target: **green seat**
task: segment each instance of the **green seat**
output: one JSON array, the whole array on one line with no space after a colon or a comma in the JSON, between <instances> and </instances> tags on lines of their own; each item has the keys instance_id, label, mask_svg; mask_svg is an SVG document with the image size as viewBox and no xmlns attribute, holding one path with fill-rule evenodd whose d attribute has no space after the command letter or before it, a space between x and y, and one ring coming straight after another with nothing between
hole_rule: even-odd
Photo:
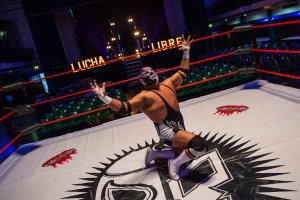
<instances>
[{"instance_id":1,"label":"green seat","mask_svg":"<svg viewBox=\"0 0 300 200\"><path fill-rule=\"evenodd\" d=\"M177 90L177 96L180 97L184 96L190 93L189 90L188 86L187 88L184 88Z\"/></svg>"},{"instance_id":2,"label":"green seat","mask_svg":"<svg viewBox=\"0 0 300 200\"><path fill-rule=\"evenodd\" d=\"M180 97L188 95L190 92L190 88L188 87L187 87L177 90L177 96ZM188 76L183 82L182 84L183 86L192 82L191 76Z\"/></svg>"},{"instance_id":3,"label":"green seat","mask_svg":"<svg viewBox=\"0 0 300 200\"><path fill-rule=\"evenodd\" d=\"M241 80L241 78L239 74L236 74L228 76L229 83L230 82L236 82Z\"/></svg>"},{"instance_id":4,"label":"green seat","mask_svg":"<svg viewBox=\"0 0 300 200\"><path fill-rule=\"evenodd\" d=\"M241 79L243 79L252 78L256 76L256 74L252 73L250 74L240 74Z\"/></svg>"},{"instance_id":5,"label":"green seat","mask_svg":"<svg viewBox=\"0 0 300 200\"><path fill-rule=\"evenodd\" d=\"M71 118L69 121L70 128L71 127L73 127L83 123L83 117L81 116L79 117Z\"/></svg>"},{"instance_id":6,"label":"green seat","mask_svg":"<svg viewBox=\"0 0 300 200\"><path fill-rule=\"evenodd\" d=\"M215 81L216 80L211 80L213 81L209 81L202 83L203 90L204 89L210 89L216 86Z\"/></svg>"},{"instance_id":7,"label":"green seat","mask_svg":"<svg viewBox=\"0 0 300 200\"><path fill-rule=\"evenodd\" d=\"M54 124L56 132L57 131L61 131L67 128L68 126L69 128L69 120L63 120L65 121L61 121L57 122ZM58 118L62 118L65 116L61 116Z\"/></svg>"},{"instance_id":8,"label":"green seat","mask_svg":"<svg viewBox=\"0 0 300 200\"><path fill-rule=\"evenodd\" d=\"M42 126L41 127L38 131L39 134L44 134L54 131L54 124L51 124ZM45 118L41 120L41 123L47 122L52 120L52 118ZM46 117L50 115L51 114L46 114Z\"/></svg>"},{"instance_id":9,"label":"green seat","mask_svg":"<svg viewBox=\"0 0 300 200\"><path fill-rule=\"evenodd\" d=\"M201 84L197 84L190 87L190 92L194 93L197 92L201 91L203 88Z\"/></svg>"},{"instance_id":10,"label":"green seat","mask_svg":"<svg viewBox=\"0 0 300 200\"><path fill-rule=\"evenodd\" d=\"M222 77L224 78L220 78L215 80L215 84L218 86L223 86L229 83L228 79L226 78L228 77Z\"/></svg>"},{"instance_id":11,"label":"green seat","mask_svg":"<svg viewBox=\"0 0 300 200\"><path fill-rule=\"evenodd\" d=\"M90 113L92 114L87 114L82 117L82 119L83 117L82 122L87 124L88 125L92 125L96 119L97 118L97 114L95 113ZM85 107L84 110L85 113L87 111L94 110L90 107Z\"/></svg>"},{"instance_id":12,"label":"green seat","mask_svg":"<svg viewBox=\"0 0 300 200\"><path fill-rule=\"evenodd\" d=\"M190 92L194 93L197 92L201 91L203 89L202 84L196 84L192 86L190 86ZM193 80L193 82L197 82L197 81L201 80L201 79L200 75L196 75Z\"/></svg>"}]
</instances>

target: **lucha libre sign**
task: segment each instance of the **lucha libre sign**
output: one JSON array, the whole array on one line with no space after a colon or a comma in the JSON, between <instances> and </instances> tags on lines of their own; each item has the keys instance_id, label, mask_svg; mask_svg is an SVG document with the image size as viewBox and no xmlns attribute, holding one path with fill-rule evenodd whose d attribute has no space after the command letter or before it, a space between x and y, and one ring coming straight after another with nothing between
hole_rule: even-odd
<instances>
[{"instance_id":1,"label":"lucha libre sign","mask_svg":"<svg viewBox=\"0 0 300 200\"><path fill-rule=\"evenodd\" d=\"M98 57L91 58L76 62L77 63L71 63L71 67L73 72L74 73L90 69L103 66L106 65L105 61L102 56L98 56ZM174 48L181 43L181 37L177 37L175 38L171 38L167 40L164 40L153 43L151 43L151 47L153 51L153 52L157 52L167 50L171 48Z\"/></svg>"},{"instance_id":2,"label":"lucha libre sign","mask_svg":"<svg viewBox=\"0 0 300 200\"><path fill-rule=\"evenodd\" d=\"M96 57L83 60L76 63L71 63L71 66L73 73L90 69L98 67L105 65L105 62L102 56L98 56L100 57Z\"/></svg>"},{"instance_id":3,"label":"lucha libre sign","mask_svg":"<svg viewBox=\"0 0 300 200\"><path fill-rule=\"evenodd\" d=\"M159 149L162 145L153 141L152 144L145 143L145 147L138 144L137 150L131 147L129 151L123 151L123 155L114 154L116 158L108 158L108 163L101 163L101 166L93 167L99 173L87 173L90 178L79 178L85 182L74 184L80 188L69 191L74 193L70 196L64 198L67 199L84 199L88 200L101 199L121 200L128 199L143 200L166 199L170 200L181 199L185 200L190 199L199 199L199 195L205 199L210 199L235 200L248 198L253 199L269 200L276 199L281 200L280 196L276 196L276 192L289 192L291 191L271 186L277 183L285 183L285 181L279 180L285 173L271 173L267 170L272 170L280 168L280 165L273 166L269 163L275 159L268 159L270 153L266 154L256 154L259 150L256 145L251 145L251 141L239 142L241 138L233 140L233 136L228 138L224 135L217 134L211 135L209 133L201 137L208 141L209 145L209 150L205 155L190 162L181 167L179 174L181 178L178 182L171 180L168 174L168 167L167 160L161 159L155 160L155 166L151 167L145 167L143 158L148 147ZM272 197L265 193L272 191ZM265 167L257 167L263 165Z\"/></svg>"},{"instance_id":4,"label":"lucha libre sign","mask_svg":"<svg viewBox=\"0 0 300 200\"><path fill-rule=\"evenodd\" d=\"M173 38L166 40L159 41L155 43L151 43L151 47L154 52L162 51L167 50L171 48L175 48L176 46L174 45L179 45L181 42L181 37L175 37L177 38Z\"/></svg>"}]
</instances>

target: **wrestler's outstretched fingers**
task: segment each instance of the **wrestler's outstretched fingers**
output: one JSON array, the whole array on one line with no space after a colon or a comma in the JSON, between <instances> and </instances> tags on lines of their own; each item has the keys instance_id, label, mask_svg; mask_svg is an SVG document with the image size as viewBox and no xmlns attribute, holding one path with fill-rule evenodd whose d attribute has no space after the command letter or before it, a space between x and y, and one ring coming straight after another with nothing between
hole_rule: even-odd
<instances>
[{"instance_id":1,"label":"wrestler's outstretched fingers","mask_svg":"<svg viewBox=\"0 0 300 200\"><path fill-rule=\"evenodd\" d=\"M188 35L188 37L186 41L187 42L191 41L190 40L190 35Z\"/></svg>"},{"instance_id":2,"label":"wrestler's outstretched fingers","mask_svg":"<svg viewBox=\"0 0 300 200\"><path fill-rule=\"evenodd\" d=\"M90 85L93 91L94 88L95 90L95 88L93 84L94 83L90 83Z\"/></svg>"},{"instance_id":3,"label":"wrestler's outstretched fingers","mask_svg":"<svg viewBox=\"0 0 300 200\"><path fill-rule=\"evenodd\" d=\"M102 97L104 96L104 93L102 88L99 88L98 84L97 83L95 79L94 82L95 83L90 83L92 89L92 93L93 92L99 96Z\"/></svg>"},{"instance_id":4,"label":"wrestler's outstretched fingers","mask_svg":"<svg viewBox=\"0 0 300 200\"><path fill-rule=\"evenodd\" d=\"M94 85L97 90L99 87L96 80L94 80Z\"/></svg>"},{"instance_id":5,"label":"wrestler's outstretched fingers","mask_svg":"<svg viewBox=\"0 0 300 200\"><path fill-rule=\"evenodd\" d=\"M182 35L181 39L182 43L186 42L184 35Z\"/></svg>"},{"instance_id":6,"label":"wrestler's outstretched fingers","mask_svg":"<svg viewBox=\"0 0 300 200\"><path fill-rule=\"evenodd\" d=\"M187 41L186 40L187 45L191 45L191 43L195 40L191 39L190 40L190 36L189 34Z\"/></svg>"}]
</instances>

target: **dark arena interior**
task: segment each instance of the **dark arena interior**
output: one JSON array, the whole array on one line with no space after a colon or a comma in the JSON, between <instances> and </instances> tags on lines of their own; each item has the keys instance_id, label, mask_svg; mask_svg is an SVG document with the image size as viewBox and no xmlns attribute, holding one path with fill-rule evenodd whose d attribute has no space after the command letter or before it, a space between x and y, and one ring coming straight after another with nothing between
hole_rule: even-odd
<instances>
[{"instance_id":1,"label":"dark arena interior","mask_svg":"<svg viewBox=\"0 0 300 200\"><path fill-rule=\"evenodd\" d=\"M61 199L108 200L193 200L197 199L214 200L263 200L300 199L300 43L300 0L126 0L0 0L0 200L57 200ZM185 127L175 131L174 127L179 127L179 123L166 123L169 131L174 134L174 139L169 139L167 145L157 125L166 122L157 120L168 114L170 104L174 112L182 113ZM183 131L184 138L188 132L203 142L195 145L190 142L179 152L176 140ZM149 65L161 83L142 85L141 73ZM176 163L182 154L194 156L178 166L178 179L171 176L172 162ZM191 151L206 145L201 156L195 156ZM163 83L173 83L176 95L172 93ZM151 166L146 163L149 155L153 156ZM95 79L100 88L92 88ZM165 90L172 98L163 98ZM160 100L155 91L163 96Z\"/></svg>"}]
</instances>

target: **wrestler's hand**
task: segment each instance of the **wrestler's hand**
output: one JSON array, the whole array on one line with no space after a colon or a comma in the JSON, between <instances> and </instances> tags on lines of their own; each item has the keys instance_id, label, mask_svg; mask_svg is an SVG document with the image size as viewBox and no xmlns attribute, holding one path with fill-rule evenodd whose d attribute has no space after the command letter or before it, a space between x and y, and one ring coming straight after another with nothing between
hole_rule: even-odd
<instances>
[{"instance_id":1,"label":"wrestler's hand","mask_svg":"<svg viewBox=\"0 0 300 200\"><path fill-rule=\"evenodd\" d=\"M94 82L95 83L90 83L92 89L92 93L93 92L101 99L103 99L105 97L106 93L105 86L105 81L102 85L102 87L99 87L95 79Z\"/></svg>"},{"instance_id":2,"label":"wrestler's hand","mask_svg":"<svg viewBox=\"0 0 300 200\"><path fill-rule=\"evenodd\" d=\"M187 39L186 41L184 35L182 35L181 40L182 44L181 42L181 47L178 49L183 51L185 52L189 52L190 50L190 46L193 41L194 40L190 40L190 34Z\"/></svg>"},{"instance_id":3,"label":"wrestler's hand","mask_svg":"<svg viewBox=\"0 0 300 200\"><path fill-rule=\"evenodd\" d=\"M95 83L90 83L92 90L106 105L109 105L111 103L112 99L112 98L106 95L105 85L105 81L102 85L102 87L99 87L95 79L94 82Z\"/></svg>"}]
</instances>

